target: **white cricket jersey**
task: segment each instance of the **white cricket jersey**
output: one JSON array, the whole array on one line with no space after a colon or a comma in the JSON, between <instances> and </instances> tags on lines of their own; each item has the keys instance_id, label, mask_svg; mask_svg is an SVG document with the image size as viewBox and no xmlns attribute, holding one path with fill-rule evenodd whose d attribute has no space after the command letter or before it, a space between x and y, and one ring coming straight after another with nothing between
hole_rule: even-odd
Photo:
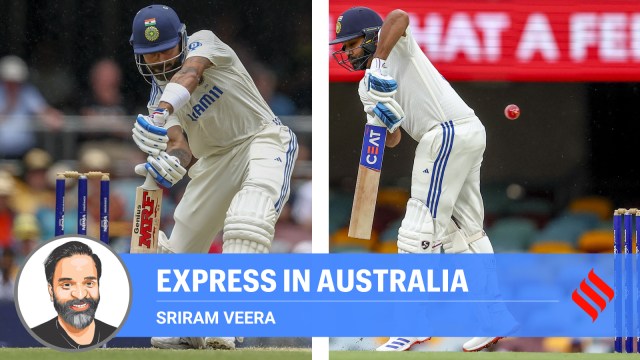
<instances>
[{"instance_id":1,"label":"white cricket jersey","mask_svg":"<svg viewBox=\"0 0 640 360\"><path fill-rule=\"evenodd\" d=\"M197 56L209 59L214 65L204 71L202 81L191 95L189 102L173 114L165 125L165 129L179 124L187 135L190 148L195 157L200 158L215 154L226 152L236 145L250 138L270 124L276 124L275 116L259 92L250 76L234 51L210 31L203 30L188 36L187 58ZM150 113L157 108L164 86L158 84L154 81L148 106Z\"/></svg>"},{"instance_id":2,"label":"white cricket jersey","mask_svg":"<svg viewBox=\"0 0 640 360\"><path fill-rule=\"evenodd\" d=\"M398 92L393 96L403 109L405 113L405 119L401 125L412 138L419 141L426 132L446 121L459 119L475 115L473 110L465 103L450 85L448 81L439 73L422 51L412 35L410 27L406 28L406 36L401 36L389 55L386 61L390 76L398 82ZM367 90L363 78L359 85L359 95L367 112L373 104L366 94Z\"/></svg>"}]
</instances>

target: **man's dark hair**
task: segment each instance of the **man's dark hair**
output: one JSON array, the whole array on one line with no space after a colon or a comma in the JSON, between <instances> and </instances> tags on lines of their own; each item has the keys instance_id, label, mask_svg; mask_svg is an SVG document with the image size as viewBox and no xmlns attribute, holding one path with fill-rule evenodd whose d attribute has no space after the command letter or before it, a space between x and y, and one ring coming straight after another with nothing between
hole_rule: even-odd
<instances>
[{"instance_id":1,"label":"man's dark hair","mask_svg":"<svg viewBox=\"0 0 640 360\"><path fill-rule=\"evenodd\" d=\"M53 286L53 276L56 265L63 258L70 257L74 255L86 255L91 256L94 261L97 271L97 276L99 280L101 276L101 262L98 256L92 252L92 249L87 245L78 241L71 241L59 246L53 250L44 262L46 279L49 284Z\"/></svg>"}]
</instances>

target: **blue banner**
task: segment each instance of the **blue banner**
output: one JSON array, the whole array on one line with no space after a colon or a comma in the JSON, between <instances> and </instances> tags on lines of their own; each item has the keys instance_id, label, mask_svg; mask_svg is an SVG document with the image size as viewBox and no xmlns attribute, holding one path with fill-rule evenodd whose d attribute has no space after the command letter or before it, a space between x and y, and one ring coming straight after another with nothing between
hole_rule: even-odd
<instances>
[{"instance_id":1,"label":"blue banner","mask_svg":"<svg viewBox=\"0 0 640 360\"><path fill-rule=\"evenodd\" d=\"M602 254L543 255L539 254L453 255L305 254L243 255L182 255L122 255L133 283L133 303L128 319L118 336L237 336L388 336L393 333L408 336L531 336L614 337L613 312L614 256ZM626 329L624 334L638 336L638 330Z\"/></svg>"}]
</instances>

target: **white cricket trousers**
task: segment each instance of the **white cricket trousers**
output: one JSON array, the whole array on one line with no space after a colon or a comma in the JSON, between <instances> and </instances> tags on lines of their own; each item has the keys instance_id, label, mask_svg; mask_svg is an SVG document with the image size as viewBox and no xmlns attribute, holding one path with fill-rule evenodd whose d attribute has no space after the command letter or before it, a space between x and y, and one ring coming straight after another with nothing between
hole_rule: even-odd
<instances>
[{"instance_id":1,"label":"white cricket trousers","mask_svg":"<svg viewBox=\"0 0 640 360\"><path fill-rule=\"evenodd\" d=\"M272 198L278 217L289 196L292 170L297 156L298 146L296 136L288 127L273 124L268 126L252 138L236 146L226 153L200 158L189 170L190 181L181 200L176 208L174 215L175 225L169 240L170 249L176 253L207 253L214 238L222 230L227 211L235 195L244 187L251 186L262 190Z\"/></svg>"},{"instance_id":2,"label":"white cricket trousers","mask_svg":"<svg viewBox=\"0 0 640 360\"><path fill-rule=\"evenodd\" d=\"M411 196L424 202L430 210L432 216L435 220L435 239L440 239L446 234L447 226L451 220L452 214L467 237L483 230L484 212L483 202L480 191L480 170L486 143L486 137L485 128L477 117L473 116L440 124L423 135L416 150L412 175Z\"/></svg>"}]
</instances>

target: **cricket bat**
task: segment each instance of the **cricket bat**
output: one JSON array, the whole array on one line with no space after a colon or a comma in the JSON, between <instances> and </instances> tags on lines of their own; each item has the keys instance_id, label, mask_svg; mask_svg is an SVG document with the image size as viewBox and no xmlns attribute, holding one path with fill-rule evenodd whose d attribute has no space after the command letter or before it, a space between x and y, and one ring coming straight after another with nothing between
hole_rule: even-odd
<instances>
[{"instance_id":1,"label":"cricket bat","mask_svg":"<svg viewBox=\"0 0 640 360\"><path fill-rule=\"evenodd\" d=\"M353 203L348 234L349 237L364 239L370 239L378 190L381 169L386 139L387 131L386 127L367 124L365 128Z\"/></svg>"},{"instance_id":2,"label":"cricket bat","mask_svg":"<svg viewBox=\"0 0 640 360\"><path fill-rule=\"evenodd\" d=\"M130 253L151 253L155 254L157 252L158 238L160 227L161 208L162 198L162 191L153 178L151 174L147 174L144 184L136 188L136 195L133 225L130 249Z\"/></svg>"}]
</instances>

